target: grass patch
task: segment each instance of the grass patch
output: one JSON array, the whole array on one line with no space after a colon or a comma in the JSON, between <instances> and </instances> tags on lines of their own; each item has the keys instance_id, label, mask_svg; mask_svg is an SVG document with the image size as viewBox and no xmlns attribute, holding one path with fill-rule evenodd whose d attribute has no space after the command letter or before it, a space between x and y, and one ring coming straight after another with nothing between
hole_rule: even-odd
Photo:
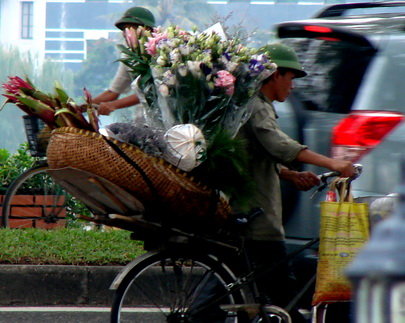
<instances>
[{"instance_id":1,"label":"grass patch","mask_svg":"<svg viewBox=\"0 0 405 323\"><path fill-rule=\"evenodd\" d=\"M30 229L0 229L1 252L0 253L0 263L5 264L41 264L74 265L124 265L143 253L143 243L139 241L134 241L130 239L130 232L123 230L97 231L87 231L80 229L62 229L52 230Z\"/></svg>"}]
</instances>

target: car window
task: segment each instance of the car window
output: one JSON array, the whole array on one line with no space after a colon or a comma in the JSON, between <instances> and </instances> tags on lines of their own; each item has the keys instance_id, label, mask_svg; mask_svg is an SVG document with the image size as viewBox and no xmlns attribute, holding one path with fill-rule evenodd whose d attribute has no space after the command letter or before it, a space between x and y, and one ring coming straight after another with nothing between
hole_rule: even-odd
<instances>
[{"instance_id":1,"label":"car window","mask_svg":"<svg viewBox=\"0 0 405 323\"><path fill-rule=\"evenodd\" d=\"M391 14L389 13L394 14L405 13L405 6L386 7L384 6L385 7L365 8L357 8L346 10L342 16L348 17L349 16L358 16L377 15L384 14L382 15Z\"/></svg>"},{"instance_id":2,"label":"car window","mask_svg":"<svg viewBox=\"0 0 405 323\"><path fill-rule=\"evenodd\" d=\"M304 68L309 73L307 77L296 80L294 92L302 101L306 109L320 111L340 113L348 113L351 109L354 99L370 61L374 54L374 50L364 45L353 44L345 41L293 38L282 41L293 47L294 47Z\"/></svg>"},{"instance_id":3,"label":"car window","mask_svg":"<svg viewBox=\"0 0 405 323\"><path fill-rule=\"evenodd\" d=\"M403 93L404 89L403 83L405 78L405 37L391 37L388 41L384 41L379 47L381 48L378 54L370 65L356 101L354 105L355 109L364 109L368 110L372 109L385 110L392 110L405 112L405 97Z\"/></svg>"}]
</instances>

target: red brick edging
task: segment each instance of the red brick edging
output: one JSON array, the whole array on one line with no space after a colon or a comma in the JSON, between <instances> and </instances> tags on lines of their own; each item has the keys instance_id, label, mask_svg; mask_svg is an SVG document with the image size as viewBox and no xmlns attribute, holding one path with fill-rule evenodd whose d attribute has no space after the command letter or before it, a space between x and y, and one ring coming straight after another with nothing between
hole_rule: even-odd
<instances>
[{"instance_id":1,"label":"red brick edging","mask_svg":"<svg viewBox=\"0 0 405 323\"><path fill-rule=\"evenodd\" d=\"M9 227L12 228L32 228L30 227L45 229L51 229L59 227L64 227L66 223L66 208L61 209L57 208L57 221L54 223L49 223L45 220L45 216L54 210L56 205L63 207L65 196L61 195L60 196L44 195L17 195L12 198L11 215L9 222ZM0 195L0 203L3 204L4 195ZM21 217L21 219L13 218L13 216L17 217ZM0 212L2 211L2 207L0 205Z\"/></svg>"}]
</instances>

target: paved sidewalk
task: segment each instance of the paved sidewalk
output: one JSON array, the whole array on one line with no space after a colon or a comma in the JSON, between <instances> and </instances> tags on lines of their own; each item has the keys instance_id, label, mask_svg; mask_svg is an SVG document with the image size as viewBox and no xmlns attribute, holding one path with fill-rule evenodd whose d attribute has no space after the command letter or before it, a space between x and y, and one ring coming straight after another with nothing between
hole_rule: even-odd
<instances>
[{"instance_id":1,"label":"paved sidewalk","mask_svg":"<svg viewBox=\"0 0 405 323\"><path fill-rule=\"evenodd\" d=\"M49 265L0 265L0 306L16 305L23 306L55 305L110 306L112 301L113 291L109 290L110 285L122 267L118 266L67 266L63 265L59 266Z\"/></svg>"}]
</instances>

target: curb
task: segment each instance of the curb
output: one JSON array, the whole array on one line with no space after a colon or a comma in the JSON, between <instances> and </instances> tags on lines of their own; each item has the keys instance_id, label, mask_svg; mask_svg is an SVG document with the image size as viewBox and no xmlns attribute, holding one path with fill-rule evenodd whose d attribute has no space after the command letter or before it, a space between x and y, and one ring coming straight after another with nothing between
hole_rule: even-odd
<instances>
[{"instance_id":1,"label":"curb","mask_svg":"<svg viewBox=\"0 0 405 323\"><path fill-rule=\"evenodd\" d=\"M51 305L70 305L93 306L110 306L112 302L113 292L109 288L115 277L123 267L121 266L83 266L61 265L0 265L0 305L5 306L28 306Z\"/></svg>"}]
</instances>

